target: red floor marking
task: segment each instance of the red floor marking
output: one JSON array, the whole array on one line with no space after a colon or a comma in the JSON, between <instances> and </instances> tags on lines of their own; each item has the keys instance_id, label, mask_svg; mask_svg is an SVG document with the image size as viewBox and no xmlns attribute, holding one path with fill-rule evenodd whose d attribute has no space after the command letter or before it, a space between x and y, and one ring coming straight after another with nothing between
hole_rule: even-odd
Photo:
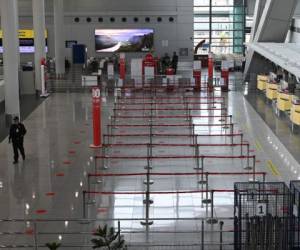
<instances>
[{"instance_id":1,"label":"red floor marking","mask_svg":"<svg viewBox=\"0 0 300 250\"><path fill-rule=\"evenodd\" d=\"M249 150L249 152L253 153L257 151L255 150Z\"/></svg>"},{"instance_id":2,"label":"red floor marking","mask_svg":"<svg viewBox=\"0 0 300 250\"><path fill-rule=\"evenodd\" d=\"M63 173L57 173L56 176L58 177L62 177L66 175Z\"/></svg>"},{"instance_id":3,"label":"red floor marking","mask_svg":"<svg viewBox=\"0 0 300 250\"><path fill-rule=\"evenodd\" d=\"M71 161L67 160L63 161L63 164L66 165L70 165L71 163Z\"/></svg>"},{"instance_id":4,"label":"red floor marking","mask_svg":"<svg viewBox=\"0 0 300 250\"><path fill-rule=\"evenodd\" d=\"M25 230L25 234L29 235L33 235L34 231L33 229L29 228Z\"/></svg>"},{"instance_id":5,"label":"red floor marking","mask_svg":"<svg viewBox=\"0 0 300 250\"><path fill-rule=\"evenodd\" d=\"M118 131L121 133L126 133L128 131L122 130Z\"/></svg>"},{"instance_id":6,"label":"red floor marking","mask_svg":"<svg viewBox=\"0 0 300 250\"><path fill-rule=\"evenodd\" d=\"M81 143L80 141L74 141L73 143L77 145Z\"/></svg>"},{"instance_id":7,"label":"red floor marking","mask_svg":"<svg viewBox=\"0 0 300 250\"><path fill-rule=\"evenodd\" d=\"M124 142L122 141L116 141L117 144L122 144Z\"/></svg>"},{"instance_id":8,"label":"red floor marking","mask_svg":"<svg viewBox=\"0 0 300 250\"><path fill-rule=\"evenodd\" d=\"M261 163L261 161L260 160L256 160L256 163Z\"/></svg>"},{"instance_id":9,"label":"red floor marking","mask_svg":"<svg viewBox=\"0 0 300 250\"><path fill-rule=\"evenodd\" d=\"M49 192L45 194L47 195L45 196L51 197L55 196L55 193L53 192Z\"/></svg>"},{"instance_id":10,"label":"red floor marking","mask_svg":"<svg viewBox=\"0 0 300 250\"><path fill-rule=\"evenodd\" d=\"M104 213L108 212L108 209L106 208L98 208L97 211L99 213Z\"/></svg>"},{"instance_id":11,"label":"red floor marking","mask_svg":"<svg viewBox=\"0 0 300 250\"><path fill-rule=\"evenodd\" d=\"M46 214L47 212L47 210L41 209L40 210L36 210L36 214Z\"/></svg>"},{"instance_id":12,"label":"red floor marking","mask_svg":"<svg viewBox=\"0 0 300 250\"><path fill-rule=\"evenodd\" d=\"M165 143L165 141L159 141L160 145L161 144Z\"/></svg>"},{"instance_id":13,"label":"red floor marking","mask_svg":"<svg viewBox=\"0 0 300 250\"><path fill-rule=\"evenodd\" d=\"M69 150L69 154L72 155L76 154L76 151L74 150Z\"/></svg>"}]
</instances>

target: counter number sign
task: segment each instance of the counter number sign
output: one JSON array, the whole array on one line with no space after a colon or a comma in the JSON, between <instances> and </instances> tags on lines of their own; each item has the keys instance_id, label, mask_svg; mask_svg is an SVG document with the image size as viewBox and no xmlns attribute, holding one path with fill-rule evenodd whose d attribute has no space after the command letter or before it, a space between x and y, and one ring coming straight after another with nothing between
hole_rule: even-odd
<instances>
[{"instance_id":1,"label":"counter number sign","mask_svg":"<svg viewBox=\"0 0 300 250\"><path fill-rule=\"evenodd\" d=\"M99 99L101 96L101 92L99 88L93 88L92 91L92 95L93 99Z\"/></svg>"}]
</instances>

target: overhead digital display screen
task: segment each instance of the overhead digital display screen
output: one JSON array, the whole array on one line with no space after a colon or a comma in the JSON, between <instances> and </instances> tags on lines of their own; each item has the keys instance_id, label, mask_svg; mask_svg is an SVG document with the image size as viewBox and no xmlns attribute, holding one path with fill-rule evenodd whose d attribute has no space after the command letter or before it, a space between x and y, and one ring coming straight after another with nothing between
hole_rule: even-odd
<instances>
[{"instance_id":1,"label":"overhead digital display screen","mask_svg":"<svg viewBox=\"0 0 300 250\"><path fill-rule=\"evenodd\" d=\"M95 44L96 52L148 52L152 50L154 46L154 29L95 29Z\"/></svg>"}]
</instances>

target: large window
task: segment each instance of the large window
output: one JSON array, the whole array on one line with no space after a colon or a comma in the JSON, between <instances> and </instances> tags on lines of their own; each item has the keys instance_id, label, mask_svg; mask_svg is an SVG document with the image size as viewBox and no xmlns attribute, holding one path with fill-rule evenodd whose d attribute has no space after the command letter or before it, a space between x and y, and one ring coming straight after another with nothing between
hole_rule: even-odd
<instances>
[{"instance_id":1,"label":"large window","mask_svg":"<svg viewBox=\"0 0 300 250\"><path fill-rule=\"evenodd\" d=\"M240 53L240 54L244 53L245 31L245 8L243 0L194 0L194 46L196 46L200 41L205 40L202 52L211 51L217 54Z\"/></svg>"}]
</instances>

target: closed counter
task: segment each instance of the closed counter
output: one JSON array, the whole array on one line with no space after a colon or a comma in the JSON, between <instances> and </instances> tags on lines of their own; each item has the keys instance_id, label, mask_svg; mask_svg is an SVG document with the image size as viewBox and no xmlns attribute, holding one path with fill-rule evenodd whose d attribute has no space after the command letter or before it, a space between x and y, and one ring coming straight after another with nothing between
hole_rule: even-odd
<instances>
[{"instance_id":1,"label":"closed counter","mask_svg":"<svg viewBox=\"0 0 300 250\"><path fill-rule=\"evenodd\" d=\"M298 125L300 125L300 102L298 101L293 101L292 104L290 118L292 123Z\"/></svg>"},{"instance_id":2,"label":"closed counter","mask_svg":"<svg viewBox=\"0 0 300 250\"><path fill-rule=\"evenodd\" d=\"M266 96L269 100L273 100L277 99L278 89L278 84L274 83L267 83L266 86Z\"/></svg>"},{"instance_id":3,"label":"closed counter","mask_svg":"<svg viewBox=\"0 0 300 250\"><path fill-rule=\"evenodd\" d=\"M269 79L270 78L266 75L258 75L257 78L257 89L262 90L260 91L264 91L266 90L266 86Z\"/></svg>"},{"instance_id":4,"label":"closed counter","mask_svg":"<svg viewBox=\"0 0 300 250\"><path fill-rule=\"evenodd\" d=\"M277 96L277 109L284 112L287 111L291 110L293 97L293 94L291 94L287 92L282 91L278 91Z\"/></svg>"}]
</instances>

